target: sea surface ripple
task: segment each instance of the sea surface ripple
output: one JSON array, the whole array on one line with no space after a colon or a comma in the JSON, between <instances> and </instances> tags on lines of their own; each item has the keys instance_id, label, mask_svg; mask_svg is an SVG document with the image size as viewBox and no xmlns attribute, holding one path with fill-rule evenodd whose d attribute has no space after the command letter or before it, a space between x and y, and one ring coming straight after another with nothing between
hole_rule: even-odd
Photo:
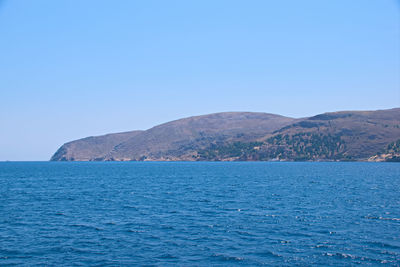
<instances>
[{"instance_id":1,"label":"sea surface ripple","mask_svg":"<svg viewBox=\"0 0 400 267\"><path fill-rule=\"evenodd\" d=\"M381 264L400 266L400 164L392 163L291 163L269 162L66 162L1 162L0 167L0 266L72 266L114 266L135 265L168 266L224 266L245 265L249 266L268 265L287 266Z\"/></svg>"}]
</instances>

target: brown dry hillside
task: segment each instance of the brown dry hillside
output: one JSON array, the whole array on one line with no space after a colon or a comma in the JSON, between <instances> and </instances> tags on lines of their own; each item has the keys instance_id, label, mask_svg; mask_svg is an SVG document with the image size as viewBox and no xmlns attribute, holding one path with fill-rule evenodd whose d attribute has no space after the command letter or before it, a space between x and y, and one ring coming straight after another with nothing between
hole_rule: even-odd
<instances>
[{"instance_id":1,"label":"brown dry hillside","mask_svg":"<svg viewBox=\"0 0 400 267\"><path fill-rule=\"evenodd\" d=\"M395 109L372 111L347 111L326 113L303 119L295 119L267 113L235 112L227 112L186 118L159 125L145 131L139 131L95 137L86 138L70 142L62 146L51 159L56 161L65 160L91 161L96 160L106 161L145 160L295 160L365 160L386 150L388 145L400 139L400 107Z\"/></svg>"},{"instance_id":2,"label":"brown dry hillside","mask_svg":"<svg viewBox=\"0 0 400 267\"><path fill-rule=\"evenodd\" d=\"M113 138L115 134L107 135L105 146L100 145L106 137L92 137L70 142L62 146L51 159L56 161L65 160L77 160L81 161L92 160L177 160L183 159L190 160L192 154L198 150L209 146L210 142L219 141L223 142L238 141L250 141L261 137L268 133L275 131L293 122L294 119L278 115L263 113L241 112L226 112L186 118L166 123L141 132L130 132L131 136L124 135L122 140L118 143L117 138Z\"/></svg>"},{"instance_id":3,"label":"brown dry hillside","mask_svg":"<svg viewBox=\"0 0 400 267\"><path fill-rule=\"evenodd\" d=\"M117 145L135 136L142 131L132 131L121 133L109 134L101 136L94 136L81 139L74 141L69 142L61 146L57 151L51 158L52 161L86 161L101 160Z\"/></svg>"}]
</instances>

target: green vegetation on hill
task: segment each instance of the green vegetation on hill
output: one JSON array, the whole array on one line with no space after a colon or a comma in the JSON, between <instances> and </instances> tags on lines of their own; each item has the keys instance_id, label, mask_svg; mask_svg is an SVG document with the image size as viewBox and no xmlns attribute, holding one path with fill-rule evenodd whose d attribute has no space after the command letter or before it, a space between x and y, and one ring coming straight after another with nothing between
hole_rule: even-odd
<instances>
[{"instance_id":1,"label":"green vegetation on hill","mask_svg":"<svg viewBox=\"0 0 400 267\"><path fill-rule=\"evenodd\" d=\"M198 152L197 160L221 160L233 158L244 160L248 159L255 156L258 150L263 143L264 142L252 142L248 143L240 142L235 142L230 144L220 145L212 144L209 148L200 150Z\"/></svg>"},{"instance_id":2,"label":"green vegetation on hill","mask_svg":"<svg viewBox=\"0 0 400 267\"><path fill-rule=\"evenodd\" d=\"M400 153L400 139L396 141L391 143L387 146L387 152L390 153Z\"/></svg>"},{"instance_id":3,"label":"green vegetation on hill","mask_svg":"<svg viewBox=\"0 0 400 267\"><path fill-rule=\"evenodd\" d=\"M396 141L389 144L385 152L386 153L390 155L386 160L386 161L391 162L400 162L400 139Z\"/></svg>"},{"instance_id":4,"label":"green vegetation on hill","mask_svg":"<svg viewBox=\"0 0 400 267\"><path fill-rule=\"evenodd\" d=\"M292 135L284 134L286 135L278 134L269 138L264 142L253 142L247 143L239 142L223 145L212 145L207 149L198 151L198 160L222 160L232 158L239 160L292 160L297 161L320 160L348 160L352 159L344 154L346 146L340 136L334 136L330 134L312 133L299 133Z\"/></svg>"},{"instance_id":5,"label":"green vegetation on hill","mask_svg":"<svg viewBox=\"0 0 400 267\"><path fill-rule=\"evenodd\" d=\"M331 160L344 159L345 145L340 136L328 134L307 132L305 133L298 133L291 135L287 134L283 135L281 134L268 138L266 141L265 149L261 150L267 152L266 155L268 158L298 160L305 160L326 159Z\"/></svg>"}]
</instances>

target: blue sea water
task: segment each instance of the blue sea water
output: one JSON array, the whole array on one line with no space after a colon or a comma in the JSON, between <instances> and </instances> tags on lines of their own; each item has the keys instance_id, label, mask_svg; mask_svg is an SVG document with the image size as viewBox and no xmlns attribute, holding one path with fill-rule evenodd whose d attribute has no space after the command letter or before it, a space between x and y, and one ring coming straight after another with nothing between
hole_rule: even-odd
<instances>
[{"instance_id":1,"label":"blue sea water","mask_svg":"<svg viewBox=\"0 0 400 267\"><path fill-rule=\"evenodd\" d=\"M324 265L387 264L396 266L400 265L400 164L392 163L304 163L238 162L96 162L2 162L0 166L0 266L15 265L21 266L48 265L114 266L129 265L189 266L276 265L282 266L303 265Z\"/></svg>"}]
</instances>

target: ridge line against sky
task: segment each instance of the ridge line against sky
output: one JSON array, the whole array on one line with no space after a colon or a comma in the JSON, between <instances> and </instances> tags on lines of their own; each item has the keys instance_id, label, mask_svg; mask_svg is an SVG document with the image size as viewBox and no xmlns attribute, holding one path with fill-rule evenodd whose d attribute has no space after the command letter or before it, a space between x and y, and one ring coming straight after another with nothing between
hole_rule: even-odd
<instances>
[{"instance_id":1,"label":"ridge line against sky","mask_svg":"<svg viewBox=\"0 0 400 267\"><path fill-rule=\"evenodd\" d=\"M0 160L45 160L64 142L88 136L147 128L179 118L231 110L240 110L271 113L293 117L306 117L329 111L387 109L400 106L400 14L399 1L389 0L320 1L316 0L250 1L98 1L0 0L0 74L0 125Z\"/></svg>"}]
</instances>

